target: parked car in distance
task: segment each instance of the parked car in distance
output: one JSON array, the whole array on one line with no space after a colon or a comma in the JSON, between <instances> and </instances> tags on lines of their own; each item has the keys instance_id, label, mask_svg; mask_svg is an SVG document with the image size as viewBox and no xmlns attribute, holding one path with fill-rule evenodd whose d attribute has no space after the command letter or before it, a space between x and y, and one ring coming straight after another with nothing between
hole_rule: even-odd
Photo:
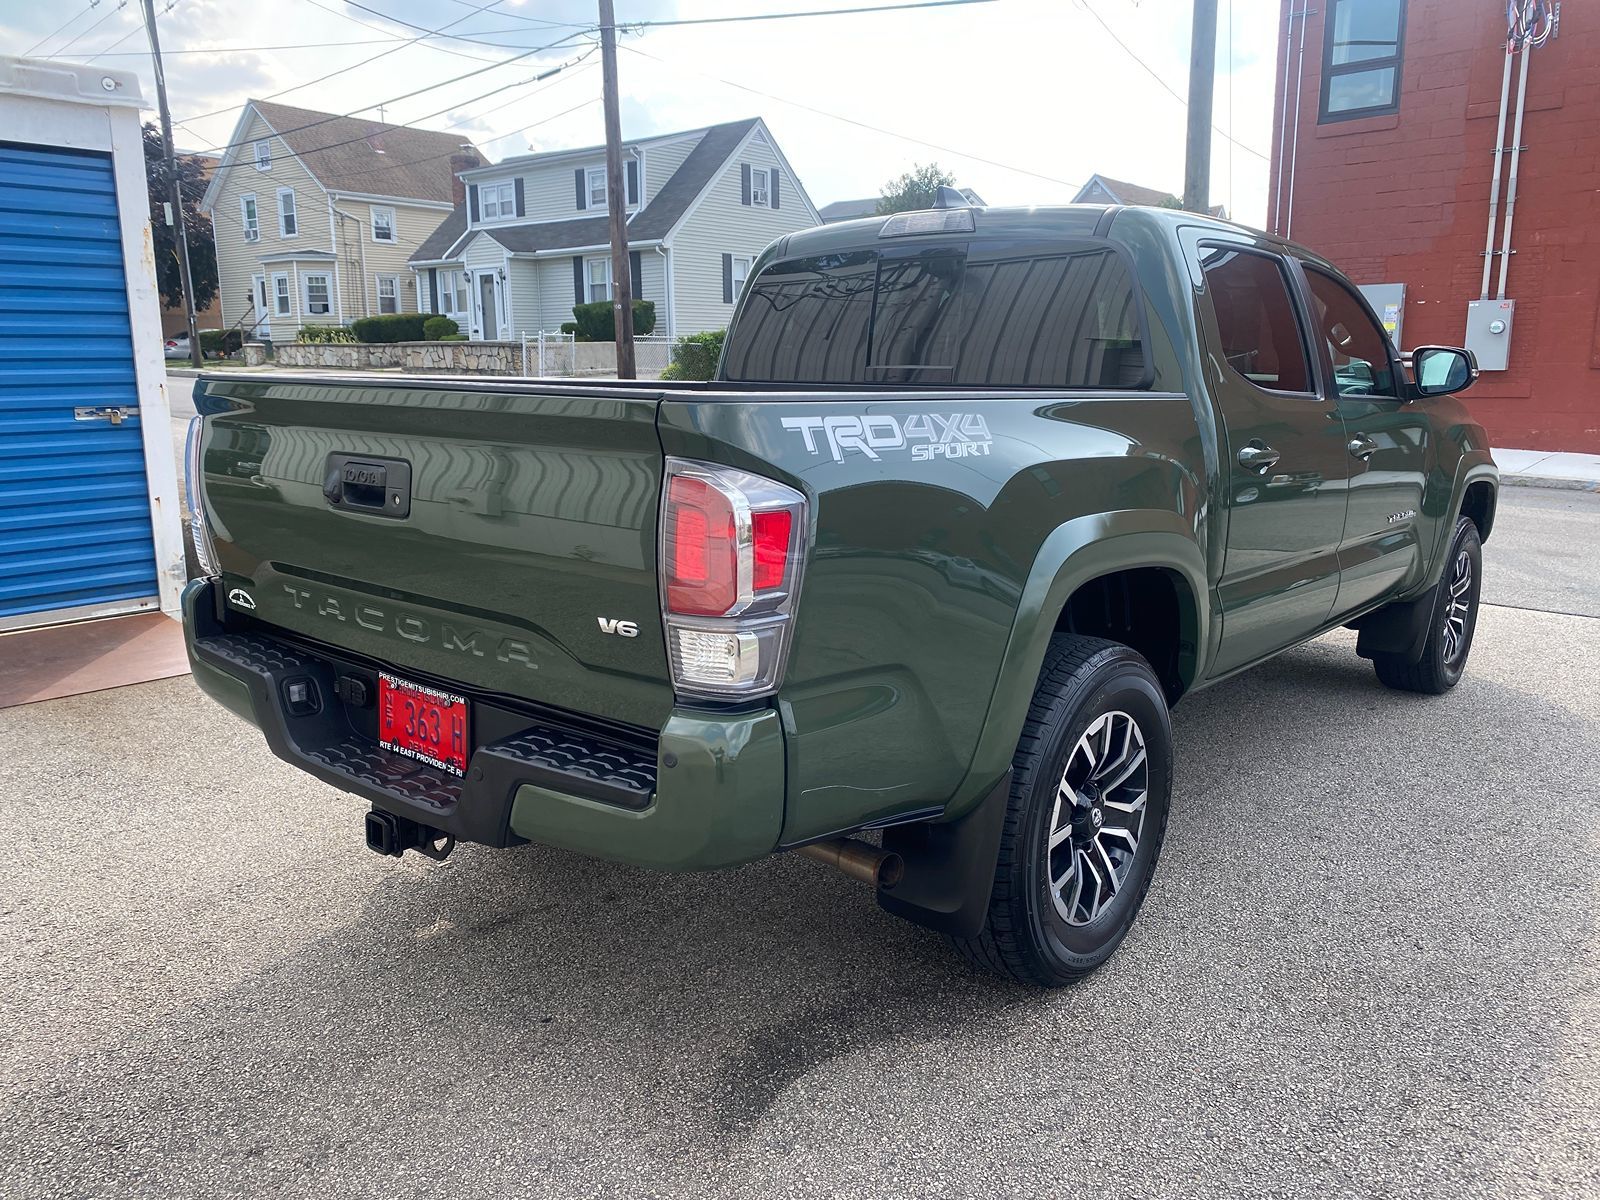
<instances>
[{"instance_id":1,"label":"parked car in distance","mask_svg":"<svg viewBox=\"0 0 1600 1200\"><path fill-rule=\"evenodd\" d=\"M164 346L166 359L191 359L191 346L188 332L182 332L176 335L166 338Z\"/></svg>"},{"instance_id":2,"label":"parked car in distance","mask_svg":"<svg viewBox=\"0 0 1600 1200\"><path fill-rule=\"evenodd\" d=\"M1448 346L1415 349L1413 382L1362 294L1329 262L1301 247L1224 221L1158 208L984 209L948 192L937 209L826 225L781 237L752 266L713 381L679 384L338 375L202 376L189 448L194 541L204 573L183 596L190 661L201 688L262 730L276 755L368 802L365 843L385 855L538 842L667 871L719 868L794 850L870 883L882 908L950 936L973 962L1034 985L1061 986L1101 966L1122 942L1149 888L1172 808L1171 706L1184 697L1342 625L1388 688L1441 695L1461 679L1471 647L1499 480L1484 431L1453 396L1477 375L1471 354ZM1209 748L1254 763L1294 748L1235 745Z\"/></svg>"}]
</instances>

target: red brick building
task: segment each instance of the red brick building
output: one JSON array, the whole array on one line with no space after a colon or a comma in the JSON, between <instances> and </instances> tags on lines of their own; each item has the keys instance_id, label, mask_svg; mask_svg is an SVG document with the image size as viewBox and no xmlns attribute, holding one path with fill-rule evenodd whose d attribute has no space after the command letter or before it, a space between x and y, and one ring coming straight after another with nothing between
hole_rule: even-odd
<instances>
[{"instance_id":1,"label":"red brick building","mask_svg":"<svg viewBox=\"0 0 1600 1200\"><path fill-rule=\"evenodd\" d=\"M1468 303L1480 298L1496 166L1495 147L1508 33L1506 0L1282 0L1272 169L1268 197L1268 227L1330 257L1362 285L1404 285L1400 345L1473 344L1487 363L1497 347L1506 351L1506 370L1486 370L1465 399L1498 447L1600 452L1600 1L1567 0L1554 27L1555 1L1518 0L1539 45L1513 55L1488 297L1498 293L1522 58L1528 63L1506 293L1514 309L1493 303L1478 311L1474 336L1468 338Z\"/></svg>"}]
</instances>

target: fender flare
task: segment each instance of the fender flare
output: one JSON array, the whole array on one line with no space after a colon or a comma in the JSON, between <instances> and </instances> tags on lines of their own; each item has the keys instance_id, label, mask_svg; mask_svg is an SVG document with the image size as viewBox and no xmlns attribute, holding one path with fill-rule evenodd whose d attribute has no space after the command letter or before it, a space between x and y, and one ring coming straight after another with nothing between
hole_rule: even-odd
<instances>
[{"instance_id":1,"label":"fender flare","mask_svg":"<svg viewBox=\"0 0 1600 1200\"><path fill-rule=\"evenodd\" d=\"M1424 574L1422 585L1413 596L1422 594L1436 585L1443 574L1447 550L1458 518L1462 513L1467 491L1474 483L1489 482L1493 495L1490 514L1491 523L1500 485L1499 471L1486 451L1476 451L1465 455L1459 460L1446 511L1437 523L1437 535L1429 552L1428 568Z\"/></svg>"},{"instance_id":2,"label":"fender flare","mask_svg":"<svg viewBox=\"0 0 1600 1200\"><path fill-rule=\"evenodd\" d=\"M1054 529L1042 543L1024 585L995 686L969 769L946 812L946 818L962 815L976 804L1010 767L1048 646L1066 602L1082 585L1109 573L1143 567L1160 567L1182 576L1190 593L1180 670L1186 687L1200 677L1209 645L1210 593L1203 551L1191 525L1175 511L1132 509L1080 516Z\"/></svg>"}]
</instances>

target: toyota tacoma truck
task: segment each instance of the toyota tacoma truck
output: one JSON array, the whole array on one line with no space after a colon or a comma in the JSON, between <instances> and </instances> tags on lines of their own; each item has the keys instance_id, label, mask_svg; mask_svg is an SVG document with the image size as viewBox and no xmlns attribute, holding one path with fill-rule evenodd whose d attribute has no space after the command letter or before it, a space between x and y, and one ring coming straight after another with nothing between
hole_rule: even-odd
<instances>
[{"instance_id":1,"label":"toyota tacoma truck","mask_svg":"<svg viewBox=\"0 0 1600 1200\"><path fill-rule=\"evenodd\" d=\"M1460 679L1470 650L1499 481L1484 432L1453 396L1477 375L1467 351L1425 345L1403 361L1358 289L1319 255L1256 231L1183 212L1125 207L975 208L945 192L934 209L819 227L780 238L760 255L738 299L715 380L684 383L339 375L202 376L187 471L199 573L183 597L189 659L201 688L262 731L274 754L367 803L365 843L384 854L540 843L662 871L711 870L794 850L870 883L883 909L946 934L975 962L1034 985L1066 985L1104 963L1125 936L1149 887L1173 802L1172 704L1339 626L1388 688L1443 694Z\"/></svg>"}]
</instances>

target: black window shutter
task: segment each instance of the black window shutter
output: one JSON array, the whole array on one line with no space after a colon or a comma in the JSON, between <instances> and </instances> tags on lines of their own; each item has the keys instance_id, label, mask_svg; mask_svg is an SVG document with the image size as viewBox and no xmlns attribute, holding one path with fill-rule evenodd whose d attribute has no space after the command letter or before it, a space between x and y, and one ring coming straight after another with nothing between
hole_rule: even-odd
<instances>
[{"instance_id":1,"label":"black window shutter","mask_svg":"<svg viewBox=\"0 0 1600 1200\"><path fill-rule=\"evenodd\" d=\"M523 177L517 176L514 180L514 189L515 211L516 216L521 217L525 215L525 186Z\"/></svg>"},{"instance_id":2,"label":"black window shutter","mask_svg":"<svg viewBox=\"0 0 1600 1200\"><path fill-rule=\"evenodd\" d=\"M728 253L724 253L722 259L723 303L732 303L734 299L733 292L733 256ZM748 180L748 167L745 174Z\"/></svg>"},{"instance_id":3,"label":"black window shutter","mask_svg":"<svg viewBox=\"0 0 1600 1200\"><path fill-rule=\"evenodd\" d=\"M573 264L575 295L575 304L582 304L586 302L584 261L581 255L573 257Z\"/></svg>"},{"instance_id":4,"label":"black window shutter","mask_svg":"<svg viewBox=\"0 0 1600 1200\"><path fill-rule=\"evenodd\" d=\"M439 298L437 273L437 268L428 268L428 282L430 302L430 312L437 314L439 310Z\"/></svg>"},{"instance_id":5,"label":"black window shutter","mask_svg":"<svg viewBox=\"0 0 1600 1200\"><path fill-rule=\"evenodd\" d=\"M769 197L771 208L775 210L780 209L780 171L774 167L770 172Z\"/></svg>"},{"instance_id":6,"label":"black window shutter","mask_svg":"<svg viewBox=\"0 0 1600 1200\"><path fill-rule=\"evenodd\" d=\"M630 276L632 297L637 300L641 298L642 288L642 266L641 253L637 251L629 251Z\"/></svg>"},{"instance_id":7,"label":"black window shutter","mask_svg":"<svg viewBox=\"0 0 1600 1200\"><path fill-rule=\"evenodd\" d=\"M638 161L630 158L626 163L626 195L628 204L633 205L639 203L639 190Z\"/></svg>"},{"instance_id":8,"label":"black window shutter","mask_svg":"<svg viewBox=\"0 0 1600 1200\"><path fill-rule=\"evenodd\" d=\"M575 173L576 206L579 210L587 209L586 171L582 168L576 168Z\"/></svg>"},{"instance_id":9,"label":"black window shutter","mask_svg":"<svg viewBox=\"0 0 1600 1200\"><path fill-rule=\"evenodd\" d=\"M748 206L752 203L751 168L749 164L741 164L741 204Z\"/></svg>"},{"instance_id":10,"label":"black window shutter","mask_svg":"<svg viewBox=\"0 0 1600 1200\"><path fill-rule=\"evenodd\" d=\"M473 223L477 223L480 219L479 198L479 189L477 184L470 184L468 188L470 218Z\"/></svg>"}]
</instances>

